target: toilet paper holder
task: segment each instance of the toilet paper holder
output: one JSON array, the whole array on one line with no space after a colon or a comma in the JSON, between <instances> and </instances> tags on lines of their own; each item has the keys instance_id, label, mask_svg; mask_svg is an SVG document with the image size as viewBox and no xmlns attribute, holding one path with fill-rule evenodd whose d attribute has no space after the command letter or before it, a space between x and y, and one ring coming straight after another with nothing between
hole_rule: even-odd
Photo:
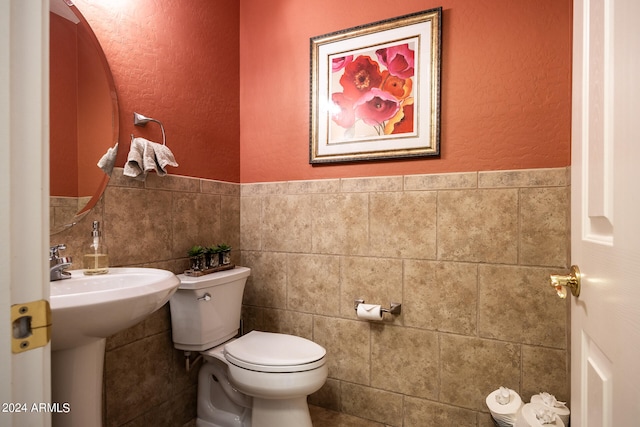
<instances>
[{"instance_id":1,"label":"toilet paper holder","mask_svg":"<svg viewBox=\"0 0 640 427\"><path fill-rule=\"evenodd\" d=\"M390 304L390 308L381 308L381 311L385 313L389 313L393 315L400 315L401 313L401 308L402 304L400 303L391 302ZM358 307L359 304L363 304L365 303L365 299L355 299L354 302L354 310L357 311Z\"/></svg>"}]
</instances>

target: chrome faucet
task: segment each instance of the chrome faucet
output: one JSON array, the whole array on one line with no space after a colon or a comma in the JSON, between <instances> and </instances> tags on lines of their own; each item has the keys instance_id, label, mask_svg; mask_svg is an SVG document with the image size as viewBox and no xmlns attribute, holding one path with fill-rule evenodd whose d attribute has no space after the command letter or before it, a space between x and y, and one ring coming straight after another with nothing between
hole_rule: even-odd
<instances>
[{"instance_id":1,"label":"chrome faucet","mask_svg":"<svg viewBox=\"0 0 640 427\"><path fill-rule=\"evenodd\" d=\"M64 271L72 265L72 257L60 257L59 252L61 250L66 250L66 244L59 244L54 246L50 247L50 255L49 259L50 265L50 281L54 281L71 278L71 272Z\"/></svg>"}]
</instances>

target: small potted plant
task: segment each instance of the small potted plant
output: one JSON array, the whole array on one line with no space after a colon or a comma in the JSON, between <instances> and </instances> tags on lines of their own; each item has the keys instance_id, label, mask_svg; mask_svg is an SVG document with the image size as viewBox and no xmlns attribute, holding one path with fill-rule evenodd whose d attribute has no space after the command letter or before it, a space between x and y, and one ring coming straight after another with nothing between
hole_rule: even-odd
<instances>
[{"instance_id":1,"label":"small potted plant","mask_svg":"<svg viewBox=\"0 0 640 427\"><path fill-rule=\"evenodd\" d=\"M205 268L205 264L204 253L205 251L203 247L199 245L195 245L187 251L190 260L191 270L194 271L200 271Z\"/></svg>"},{"instance_id":2,"label":"small potted plant","mask_svg":"<svg viewBox=\"0 0 640 427\"><path fill-rule=\"evenodd\" d=\"M232 248L229 245L225 244L221 244L217 246L220 254L220 264L223 265L229 265L231 262L230 257L230 253Z\"/></svg>"},{"instance_id":3,"label":"small potted plant","mask_svg":"<svg viewBox=\"0 0 640 427\"><path fill-rule=\"evenodd\" d=\"M218 267L220 264L220 254L219 256L220 251L218 245L213 245L204 249L205 253L206 263L206 268L210 268L209 269Z\"/></svg>"}]
</instances>

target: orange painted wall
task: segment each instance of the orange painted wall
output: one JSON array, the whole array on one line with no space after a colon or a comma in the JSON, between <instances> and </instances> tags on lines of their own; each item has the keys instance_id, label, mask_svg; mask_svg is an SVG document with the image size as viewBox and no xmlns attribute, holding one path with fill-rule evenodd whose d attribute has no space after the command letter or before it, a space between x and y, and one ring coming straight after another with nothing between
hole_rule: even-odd
<instances>
[{"instance_id":1,"label":"orange painted wall","mask_svg":"<svg viewBox=\"0 0 640 427\"><path fill-rule=\"evenodd\" d=\"M124 166L130 146L130 133L161 143L162 137L158 124L150 123L145 128L133 126L133 111L161 120L166 128L167 144L174 154L179 164L179 168L168 168L172 174L236 182L240 181L239 124L239 2L234 0L192 0L187 2L176 0L113 0L100 2L88 0L73 1L92 27L105 53L114 78L120 110L120 126L119 149L116 166Z\"/></svg>"},{"instance_id":2,"label":"orange painted wall","mask_svg":"<svg viewBox=\"0 0 640 427\"><path fill-rule=\"evenodd\" d=\"M240 20L240 161L242 182L253 182L487 170L558 167L570 165L571 63L572 0L515 1L511 0L427 0L423 1L339 0L241 0ZM347 28L431 8L443 6L443 25L441 133L441 158L311 166L308 162L309 138L309 38Z\"/></svg>"},{"instance_id":3,"label":"orange painted wall","mask_svg":"<svg viewBox=\"0 0 640 427\"><path fill-rule=\"evenodd\" d=\"M168 143L180 166L169 173L235 182L254 182L465 171L555 167L566 166L570 161L571 40L572 0L515 1L511 0L402 0L391 3L379 0L193 0L187 8L179 0L96 1L76 0L76 4L89 21L105 51L114 76L120 107L120 148L116 166L124 166L132 133L158 141L162 138L158 126L133 127L133 110L164 121ZM443 6L443 22L441 158L434 158L312 166L308 164L309 136L309 37L422 10Z\"/></svg>"}]
</instances>

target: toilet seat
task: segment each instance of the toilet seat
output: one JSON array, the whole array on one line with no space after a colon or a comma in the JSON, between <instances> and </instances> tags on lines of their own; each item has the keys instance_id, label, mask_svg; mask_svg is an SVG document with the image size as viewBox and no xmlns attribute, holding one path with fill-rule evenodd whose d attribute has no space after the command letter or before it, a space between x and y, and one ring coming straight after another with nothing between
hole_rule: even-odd
<instances>
[{"instance_id":1,"label":"toilet seat","mask_svg":"<svg viewBox=\"0 0 640 427\"><path fill-rule=\"evenodd\" d=\"M300 372L312 370L324 366L326 350L321 346L305 338L284 334L257 331L253 331L225 345L224 350L225 359L230 363L242 368L254 371L270 373Z\"/></svg>"}]
</instances>

